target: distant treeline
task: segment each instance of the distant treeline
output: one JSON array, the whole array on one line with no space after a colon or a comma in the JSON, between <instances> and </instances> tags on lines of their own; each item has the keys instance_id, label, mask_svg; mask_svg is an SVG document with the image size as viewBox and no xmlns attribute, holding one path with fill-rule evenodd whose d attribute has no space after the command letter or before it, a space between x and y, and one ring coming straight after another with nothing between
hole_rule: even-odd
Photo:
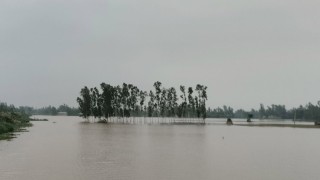
<instances>
[{"instance_id":1,"label":"distant treeline","mask_svg":"<svg viewBox=\"0 0 320 180\"><path fill-rule=\"evenodd\" d=\"M68 105L64 104L58 107L50 106L39 108L35 108L27 106L20 106L19 109L20 111L30 115L50 115L54 116L59 114L60 113L66 113L66 115L71 116L79 116L80 113L79 108L69 107Z\"/></svg>"},{"instance_id":2,"label":"distant treeline","mask_svg":"<svg viewBox=\"0 0 320 180\"><path fill-rule=\"evenodd\" d=\"M317 105L313 105L312 103L308 103L308 104L304 106L300 105L300 106L296 108L286 109L285 105L273 105L265 107L263 104L260 104L260 108L257 110L253 109L249 111L246 111L242 109L236 110L230 107L226 106L220 107L213 109L209 108L207 112L207 116L211 118L247 118L248 114L252 114L254 118L261 119L293 119L305 121L319 121L320 119L320 100Z\"/></svg>"},{"instance_id":3,"label":"distant treeline","mask_svg":"<svg viewBox=\"0 0 320 180\"><path fill-rule=\"evenodd\" d=\"M1 102L0 103L0 112L13 113L18 113L22 115L27 117L31 115L32 114L27 113L24 109L25 108L21 107L18 108L13 105L7 105L7 103Z\"/></svg>"},{"instance_id":4,"label":"distant treeline","mask_svg":"<svg viewBox=\"0 0 320 180\"><path fill-rule=\"evenodd\" d=\"M56 108L57 107L52 106L44 107L45 108L34 109L33 114L42 115L58 115L59 112L64 112L69 116L79 116L80 113L79 108L69 107L68 105L64 104Z\"/></svg>"},{"instance_id":5,"label":"distant treeline","mask_svg":"<svg viewBox=\"0 0 320 180\"><path fill-rule=\"evenodd\" d=\"M154 88L154 91L150 90L149 92L141 90L132 84L123 83L122 86L114 86L105 83L101 83L99 88L96 87L92 88L85 87L80 90L80 95L77 99L82 117L86 118L91 116L107 119L114 116L121 117L139 116L150 117L179 117L206 118L207 116L206 111L207 87L199 84L194 89L191 87L180 86L180 91L179 95L174 87L167 88L163 87L161 82L158 81L153 84Z\"/></svg>"}]
</instances>

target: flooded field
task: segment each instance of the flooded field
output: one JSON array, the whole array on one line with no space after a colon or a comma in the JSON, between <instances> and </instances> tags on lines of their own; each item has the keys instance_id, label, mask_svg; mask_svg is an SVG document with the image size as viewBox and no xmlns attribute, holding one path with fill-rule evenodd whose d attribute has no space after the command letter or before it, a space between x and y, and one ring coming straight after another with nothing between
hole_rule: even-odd
<instances>
[{"instance_id":1,"label":"flooded field","mask_svg":"<svg viewBox=\"0 0 320 180\"><path fill-rule=\"evenodd\" d=\"M219 179L236 180L242 179L247 180L282 180L286 179L295 180L307 179L316 180L320 179L318 154L320 150L319 142L320 134L320 129L292 128L232 126L225 126L225 119L210 119L206 120L207 125L178 125L138 123L116 124L84 123L82 119L77 117L47 116L48 122L33 122L34 126L29 128L29 132L19 133L18 137L10 141L0 141L0 179L7 180L54 180L58 179L65 180L91 179L138 180L192 180L196 179L203 180ZM239 124L246 123L240 120L234 120Z\"/></svg>"}]
</instances>

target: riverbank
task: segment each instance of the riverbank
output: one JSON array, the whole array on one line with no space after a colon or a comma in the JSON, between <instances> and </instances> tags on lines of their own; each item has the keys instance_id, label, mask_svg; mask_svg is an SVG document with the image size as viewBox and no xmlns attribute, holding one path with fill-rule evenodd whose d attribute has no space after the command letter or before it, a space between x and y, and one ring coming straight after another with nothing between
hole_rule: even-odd
<instances>
[{"instance_id":1,"label":"riverbank","mask_svg":"<svg viewBox=\"0 0 320 180\"><path fill-rule=\"evenodd\" d=\"M18 132L25 131L25 129L23 128L28 127L33 125L30 122L30 118L26 115L20 114L22 113L10 112L0 112L0 140L10 139L15 137L15 136L14 132Z\"/></svg>"},{"instance_id":2,"label":"riverbank","mask_svg":"<svg viewBox=\"0 0 320 180\"><path fill-rule=\"evenodd\" d=\"M256 127L280 127L297 128L320 128L320 126L305 124L281 124L269 123L271 124L267 123L263 123L265 124L234 124L234 126L239 126Z\"/></svg>"}]
</instances>

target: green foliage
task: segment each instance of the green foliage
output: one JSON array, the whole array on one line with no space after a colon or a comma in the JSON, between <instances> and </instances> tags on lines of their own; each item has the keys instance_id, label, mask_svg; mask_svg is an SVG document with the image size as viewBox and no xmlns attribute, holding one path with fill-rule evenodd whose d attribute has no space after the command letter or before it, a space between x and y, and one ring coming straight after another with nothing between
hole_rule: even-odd
<instances>
[{"instance_id":1,"label":"green foliage","mask_svg":"<svg viewBox=\"0 0 320 180\"><path fill-rule=\"evenodd\" d=\"M101 94L97 88L92 88L89 90L86 86L80 90L80 95L77 99L82 117L86 118L90 116L101 118L102 116L106 119L113 116L124 117L137 116L160 117L199 117L206 118L206 102L207 98L206 91L207 87L201 85L197 85L198 97L193 97L193 90L190 86L188 89L188 98L186 95L185 86L179 86L182 93L180 102L176 90L172 87L167 89L163 87L161 82L157 81L153 85L155 89L155 94L152 90L148 93L131 84L122 83L122 87L118 86L114 86L104 83L101 84ZM148 100L148 103L144 103Z\"/></svg>"},{"instance_id":2,"label":"green foliage","mask_svg":"<svg viewBox=\"0 0 320 180\"><path fill-rule=\"evenodd\" d=\"M82 98L79 98L78 96L77 100L79 104L79 109L82 114L81 115L82 117L87 118L92 115L92 98L90 94L90 90L86 86L82 89L81 89L80 93Z\"/></svg>"},{"instance_id":3,"label":"green foliage","mask_svg":"<svg viewBox=\"0 0 320 180\"><path fill-rule=\"evenodd\" d=\"M153 117L154 112L156 107L155 100L155 96L153 92L151 90L149 94L149 99L150 99L148 103L148 117Z\"/></svg>"},{"instance_id":4,"label":"green foliage","mask_svg":"<svg viewBox=\"0 0 320 180\"><path fill-rule=\"evenodd\" d=\"M0 134L6 133L9 132L13 132L14 130L14 125L10 123L2 122L4 123L0 123Z\"/></svg>"},{"instance_id":5,"label":"green foliage","mask_svg":"<svg viewBox=\"0 0 320 180\"><path fill-rule=\"evenodd\" d=\"M29 120L29 115L28 115L20 108L16 108L12 105L8 106L8 105L4 103L0 103L0 134L9 133L7 132L12 132L17 129L24 126L28 126L30 125Z\"/></svg>"},{"instance_id":6,"label":"green foliage","mask_svg":"<svg viewBox=\"0 0 320 180\"><path fill-rule=\"evenodd\" d=\"M107 118L114 115L115 103L113 102L118 102L121 100L119 99L118 98L118 93L115 93L116 88L115 88L108 84L103 83L102 82L101 87L103 93L100 95L98 96L102 96L101 97L99 105L102 106L98 108L102 111L101 112L100 114Z\"/></svg>"},{"instance_id":7,"label":"green foliage","mask_svg":"<svg viewBox=\"0 0 320 180\"><path fill-rule=\"evenodd\" d=\"M197 115L199 118L201 115L204 120L207 116L206 104L207 96L207 91L206 93L207 87L199 84L196 86L196 91L198 92L198 96L197 101L198 99Z\"/></svg>"}]
</instances>

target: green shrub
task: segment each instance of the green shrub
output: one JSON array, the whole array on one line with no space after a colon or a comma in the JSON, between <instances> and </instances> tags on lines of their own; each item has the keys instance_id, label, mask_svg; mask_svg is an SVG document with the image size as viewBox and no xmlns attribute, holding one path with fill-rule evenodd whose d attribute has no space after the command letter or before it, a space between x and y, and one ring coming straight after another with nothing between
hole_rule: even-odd
<instances>
[{"instance_id":1,"label":"green shrub","mask_svg":"<svg viewBox=\"0 0 320 180\"><path fill-rule=\"evenodd\" d=\"M29 120L30 120L28 115L22 112L21 112L13 107L9 107L5 104L1 104L0 102L0 135L5 133L12 132L22 127L30 126ZM2 140L5 135L4 136L0 136L0 140L1 138Z\"/></svg>"},{"instance_id":2,"label":"green shrub","mask_svg":"<svg viewBox=\"0 0 320 180\"><path fill-rule=\"evenodd\" d=\"M15 125L11 123L4 122L0 122L0 134L9 132L13 132L15 128Z\"/></svg>"},{"instance_id":3,"label":"green shrub","mask_svg":"<svg viewBox=\"0 0 320 180\"><path fill-rule=\"evenodd\" d=\"M2 123L0 125L0 134L5 133L9 132L8 131L7 127Z\"/></svg>"},{"instance_id":4,"label":"green shrub","mask_svg":"<svg viewBox=\"0 0 320 180\"><path fill-rule=\"evenodd\" d=\"M6 123L5 126L7 127L8 131L9 132L13 132L14 130L14 125L9 123Z\"/></svg>"}]
</instances>

